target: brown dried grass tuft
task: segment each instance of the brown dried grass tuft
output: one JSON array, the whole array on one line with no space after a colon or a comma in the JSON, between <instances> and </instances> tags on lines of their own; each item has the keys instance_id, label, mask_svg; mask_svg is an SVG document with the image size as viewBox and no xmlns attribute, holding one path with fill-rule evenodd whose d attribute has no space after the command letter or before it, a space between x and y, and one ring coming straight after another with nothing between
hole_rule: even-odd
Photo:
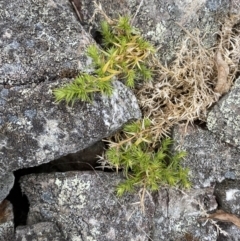
<instances>
[{"instance_id":1,"label":"brown dried grass tuft","mask_svg":"<svg viewBox=\"0 0 240 241\"><path fill-rule=\"evenodd\" d=\"M175 124L181 121L192 122L197 119L204 120L206 119L207 110L213 103L217 101L222 94L228 92L239 69L240 49L240 36L239 31L240 15L235 15L226 19L221 30L218 34L220 40L218 46L208 49L203 46L204 36L200 37L200 32L196 29L192 34L180 26L186 33L186 37L179 48L175 59L170 66L163 66L155 57L152 64L157 67L155 78L153 82L144 84L138 87L136 94L145 117L149 117L153 122L151 130L154 134L157 140L162 137L168 135L171 127Z\"/></svg>"}]
</instances>

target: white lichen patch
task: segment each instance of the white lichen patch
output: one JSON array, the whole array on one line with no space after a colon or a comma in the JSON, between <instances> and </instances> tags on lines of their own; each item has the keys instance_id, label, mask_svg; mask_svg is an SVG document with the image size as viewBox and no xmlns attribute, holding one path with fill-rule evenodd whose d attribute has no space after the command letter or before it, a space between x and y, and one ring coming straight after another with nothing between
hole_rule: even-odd
<instances>
[{"instance_id":1,"label":"white lichen patch","mask_svg":"<svg viewBox=\"0 0 240 241\"><path fill-rule=\"evenodd\" d=\"M41 134L38 138L38 143L41 148L42 148L46 146L50 146L51 148L52 149L59 148L59 135L64 132L57 126L59 125L59 120L49 120L45 119L46 121L46 125L45 123L43 134ZM66 134L65 138L68 138L66 133L64 131L65 136Z\"/></svg>"},{"instance_id":2,"label":"white lichen patch","mask_svg":"<svg viewBox=\"0 0 240 241\"><path fill-rule=\"evenodd\" d=\"M157 23L154 31L150 31L146 33L148 34L145 34L149 37L150 36L152 41L157 41L155 42L160 41L161 43L161 39L162 39L164 35L163 34L166 30L166 28L160 23L158 23L158 25Z\"/></svg>"},{"instance_id":3,"label":"white lichen patch","mask_svg":"<svg viewBox=\"0 0 240 241\"><path fill-rule=\"evenodd\" d=\"M56 179L55 183L59 188L61 190L59 193L57 202L59 206L63 206L69 204L69 203L69 201L73 201L71 202L70 203L74 203L75 204L71 207L79 210L85 207L87 202L86 197L83 193L90 189L90 182L83 182L82 180L75 178L72 179L68 180L70 179L64 180Z\"/></svg>"},{"instance_id":4,"label":"white lichen patch","mask_svg":"<svg viewBox=\"0 0 240 241\"><path fill-rule=\"evenodd\" d=\"M240 194L240 190L238 189L228 189L230 190L226 190L226 201L235 200L236 200L237 196L236 198L236 193Z\"/></svg>"}]
</instances>

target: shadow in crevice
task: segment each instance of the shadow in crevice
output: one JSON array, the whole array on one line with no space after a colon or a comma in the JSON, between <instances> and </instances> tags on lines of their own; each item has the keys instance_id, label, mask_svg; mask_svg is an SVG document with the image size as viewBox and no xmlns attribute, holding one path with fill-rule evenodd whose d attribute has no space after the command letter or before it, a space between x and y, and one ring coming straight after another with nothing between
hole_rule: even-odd
<instances>
[{"instance_id":1,"label":"shadow in crevice","mask_svg":"<svg viewBox=\"0 0 240 241\"><path fill-rule=\"evenodd\" d=\"M29 210L29 202L26 195L22 193L19 181L21 177L26 175L40 173L64 172L71 171L83 171L90 170L94 171L97 166L100 166L97 162L99 158L97 156L102 154L106 147L104 142L100 141L85 149L75 153L69 154L60 158L44 164L34 167L20 169L14 172L15 180L14 185L9 194L6 198L8 200L12 203L13 207L14 219L14 224L15 228L18 226L27 224L27 218Z\"/></svg>"}]
</instances>

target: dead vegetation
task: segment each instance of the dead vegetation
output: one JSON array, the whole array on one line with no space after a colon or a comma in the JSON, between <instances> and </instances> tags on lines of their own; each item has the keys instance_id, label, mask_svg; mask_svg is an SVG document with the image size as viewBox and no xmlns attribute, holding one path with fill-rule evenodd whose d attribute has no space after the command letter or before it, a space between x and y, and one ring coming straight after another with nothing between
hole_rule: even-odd
<instances>
[{"instance_id":1,"label":"dead vegetation","mask_svg":"<svg viewBox=\"0 0 240 241\"><path fill-rule=\"evenodd\" d=\"M192 122L197 119L205 121L208 108L221 97L220 96L228 92L239 69L240 37L239 33L240 29L238 25L240 21L240 15L235 15L226 19L222 25L222 29L217 33L219 37L219 44L211 49L206 49L203 45L204 36L197 30L191 33L181 26L180 27L186 32L186 36L179 48L176 54L176 58L170 66L163 66L157 59L153 59L153 66L157 67L155 77L153 82L142 85L135 91L144 116L149 118L154 122L151 130L155 135L157 139L169 134L171 127L175 124L181 121Z\"/></svg>"}]
</instances>

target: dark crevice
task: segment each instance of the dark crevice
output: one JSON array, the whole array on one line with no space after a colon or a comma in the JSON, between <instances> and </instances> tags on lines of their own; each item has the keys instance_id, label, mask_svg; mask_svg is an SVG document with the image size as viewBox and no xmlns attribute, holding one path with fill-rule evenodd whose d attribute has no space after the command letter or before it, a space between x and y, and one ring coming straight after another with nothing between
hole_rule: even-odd
<instances>
[{"instance_id":1,"label":"dark crevice","mask_svg":"<svg viewBox=\"0 0 240 241\"><path fill-rule=\"evenodd\" d=\"M26 195L22 193L19 181L21 177L29 174L61 172L74 171L83 171L90 170L94 171L99 170L103 170L95 167L101 166L99 165L97 156L102 154L106 148L105 142L100 141L89 147L83 150L76 153L66 155L60 158L44 164L34 167L20 169L14 172L15 182L13 187L6 199L10 201L13 206L14 220L14 224L15 228L18 226L27 224L27 218L29 210L29 202ZM108 169L104 169L104 171L112 171Z\"/></svg>"},{"instance_id":2,"label":"dark crevice","mask_svg":"<svg viewBox=\"0 0 240 241\"><path fill-rule=\"evenodd\" d=\"M23 194L20 187L19 180L21 176L19 172L17 171L15 172L14 173L15 177L15 181L14 185L9 194L6 198L9 202L10 201L13 207L14 223L14 228L21 225L26 225L27 221L27 218L29 210L29 203L26 195Z\"/></svg>"}]
</instances>

